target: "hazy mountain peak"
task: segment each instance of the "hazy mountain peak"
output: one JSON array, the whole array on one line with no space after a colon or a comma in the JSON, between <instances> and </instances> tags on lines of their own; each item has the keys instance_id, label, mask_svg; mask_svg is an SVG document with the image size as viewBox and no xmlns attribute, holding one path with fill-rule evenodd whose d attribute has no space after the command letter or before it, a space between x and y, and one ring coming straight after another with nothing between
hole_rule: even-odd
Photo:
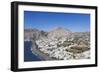
<instances>
[{"instance_id":1,"label":"hazy mountain peak","mask_svg":"<svg viewBox=\"0 0 100 73\"><path fill-rule=\"evenodd\" d=\"M64 32L62 31L68 32L72 32L68 29L66 29L62 27L56 27L51 31L61 31Z\"/></svg>"},{"instance_id":2,"label":"hazy mountain peak","mask_svg":"<svg viewBox=\"0 0 100 73\"><path fill-rule=\"evenodd\" d=\"M57 38L62 37L62 38L66 36L67 37L69 37L71 33L71 31L67 29L65 29L61 27L57 27L55 28L51 31L49 32L48 37L55 38Z\"/></svg>"},{"instance_id":3,"label":"hazy mountain peak","mask_svg":"<svg viewBox=\"0 0 100 73\"><path fill-rule=\"evenodd\" d=\"M53 29L60 30L65 28L60 27L56 27Z\"/></svg>"}]
</instances>

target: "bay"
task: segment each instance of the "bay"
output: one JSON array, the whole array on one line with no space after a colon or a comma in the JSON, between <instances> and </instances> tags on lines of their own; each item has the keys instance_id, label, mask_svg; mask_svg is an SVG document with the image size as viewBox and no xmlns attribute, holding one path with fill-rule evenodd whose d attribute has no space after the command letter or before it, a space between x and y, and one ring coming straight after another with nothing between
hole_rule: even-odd
<instances>
[{"instance_id":1,"label":"bay","mask_svg":"<svg viewBox=\"0 0 100 73\"><path fill-rule=\"evenodd\" d=\"M31 48L32 42L30 41L24 41L24 62L35 61L41 61L41 59L39 57L32 53Z\"/></svg>"}]
</instances>

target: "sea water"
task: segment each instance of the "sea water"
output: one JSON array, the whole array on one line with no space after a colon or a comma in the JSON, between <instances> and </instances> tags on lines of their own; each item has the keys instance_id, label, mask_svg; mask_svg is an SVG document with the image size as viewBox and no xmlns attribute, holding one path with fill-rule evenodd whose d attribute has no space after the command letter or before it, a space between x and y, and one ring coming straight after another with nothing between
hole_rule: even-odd
<instances>
[{"instance_id":1,"label":"sea water","mask_svg":"<svg viewBox=\"0 0 100 73\"><path fill-rule=\"evenodd\" d=\"M25 62L34 61L41 61L41 59L33 53L32 53L31 49L32 43L31 41L24 41L24 60Z\"/></svg>"}]
</instances>

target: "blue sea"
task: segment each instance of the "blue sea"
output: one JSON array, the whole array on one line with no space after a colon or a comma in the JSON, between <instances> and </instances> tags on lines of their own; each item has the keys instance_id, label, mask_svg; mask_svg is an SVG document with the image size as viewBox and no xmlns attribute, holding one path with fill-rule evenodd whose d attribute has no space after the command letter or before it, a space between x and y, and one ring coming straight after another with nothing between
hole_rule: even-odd
<instances>
[{"instance_id":1,"label":"blue sea","mask_svg":"<svg viewBox=\"0 0 100 73\"><path fill-rule=\"evenodd\" d=\"M32 42L30 41L25 41L24 44L24 60L25 62L34 61L41 61L41 59L37 56L31 52L31 48Z\"/></svg>"}]
</instances>

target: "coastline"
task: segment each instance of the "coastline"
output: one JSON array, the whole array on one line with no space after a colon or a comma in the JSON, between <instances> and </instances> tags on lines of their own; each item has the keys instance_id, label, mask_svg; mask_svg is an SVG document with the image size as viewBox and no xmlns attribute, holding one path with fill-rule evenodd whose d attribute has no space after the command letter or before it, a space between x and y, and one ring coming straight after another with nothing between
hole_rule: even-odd
<instances>
[{"instance_id":1,"label":"coastline","mask_svg":"<svg viewBox=\"0 0 100 73\"><path fill-rule=\"evenodd\" d=\"M57 60L53 58L52 58L47 55L43 53L39 50L34 48L31 48L32 53L34 54L41 59L41 61L53 60Z\"/></svg>"}]
</instances>

